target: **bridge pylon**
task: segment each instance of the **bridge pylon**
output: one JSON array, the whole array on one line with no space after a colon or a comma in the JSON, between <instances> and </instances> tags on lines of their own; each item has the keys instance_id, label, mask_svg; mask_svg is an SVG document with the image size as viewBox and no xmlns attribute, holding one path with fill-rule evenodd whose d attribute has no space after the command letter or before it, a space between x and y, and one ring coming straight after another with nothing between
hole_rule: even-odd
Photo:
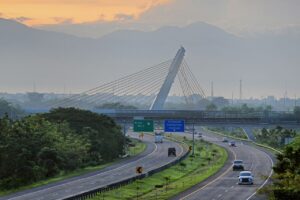
<instances>
[{"instance_id":1,"label":"bridge pylon","mask_svg":"<svg viewBox=\"0 0 300 200\"><path fill-rule=\"evenodd\" d=\"M164 82L161 87L159 92L153 102L150 108L150 110L163 110L163 107L165 102L167 98L173 83L179 70L183 60L185 54L185 50L182 46L177 52L177 53L170 66L169 71L166 77Z\"/></svg>"}]
</instances>

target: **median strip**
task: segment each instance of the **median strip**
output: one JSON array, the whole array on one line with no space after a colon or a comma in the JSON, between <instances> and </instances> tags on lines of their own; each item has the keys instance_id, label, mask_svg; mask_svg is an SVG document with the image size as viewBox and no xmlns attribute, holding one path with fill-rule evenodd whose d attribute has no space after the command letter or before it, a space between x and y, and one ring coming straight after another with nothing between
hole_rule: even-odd
<instances>
[{"instance_id":1,"label":"median strip","mask_svg":"<svg viewBox=\"0 0 300 200\"><path fill-rule=\"evenodd\" d=\"M141 199L167 199L179 193L204 180L218 171L223 166L227 159L227 154L224 149L216 145L203 141L197 141L195 147L195 157L188 156L183 160L179 162L175 165L169 168L152 175L141 180L136 180L130 184L113 190L99 193L97 196L92 198L93 200L102 199L132 199L136 198ZM171 136L172 140L175 140L186 143L187 145L191 145L191 141L187 140L183 140L183 137Z\"/></svg>"}]
</instances>

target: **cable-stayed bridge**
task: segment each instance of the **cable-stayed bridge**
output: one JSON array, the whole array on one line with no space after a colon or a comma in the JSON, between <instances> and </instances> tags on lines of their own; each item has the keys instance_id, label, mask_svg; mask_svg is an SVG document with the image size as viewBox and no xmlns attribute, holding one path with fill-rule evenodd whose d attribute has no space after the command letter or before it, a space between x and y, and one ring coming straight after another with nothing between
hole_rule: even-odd
<instances>
[{"instance_id":1,"label":"cable-stayed bridge","mask_svg":"<svg viewBox=\"0 0 300 200\"><path fill-rule=\"evenodd\" d=\"M58 101L49 106L52 107L75 107L94 110L96 108L106 103L119 103L129 105L142 106L150 110L162 110L175 80L179 83L181 91L187 105L192 106L196 104L200 100L205 97L204 92L188 65L184 58L185 50L182 46L178 51L174 59L168 60L159 64L140 71L94 88Z\"/></svg>"},{"instance_id":2,"label":"cable-stayed bridge","mask_svg":"<svg viewBox=\"0 0 300 200\"><path fill-rule=\"evenodd\" d=\"M67 107L73 107L92 110L92 111L108 115L118 120L131 120L137 116L159 120L170 118L183 119L187 121L197 121L203 124L217 123L226 124L230 123L259 124L263 123L274 124L293 124L298 126L299 122L284 113L276 112L271 112L267 113L262 112L244 113L237 113L217 111L209 112L201 110L197 107L200 101L206 98L205 94L199 83L186 62L184 58L185 54L185 49L181 47L174 58L148 68L144 69L133 74L128 75L78 94L57 101L48 106L48 108ZM181 91L188 109L182 110L168 110L164 108L166 102L169 94L172 88L177 83ZM127 105L126 109L103 109L102 105L115 103L122 105Z\"/></svg>"}]
</instances>

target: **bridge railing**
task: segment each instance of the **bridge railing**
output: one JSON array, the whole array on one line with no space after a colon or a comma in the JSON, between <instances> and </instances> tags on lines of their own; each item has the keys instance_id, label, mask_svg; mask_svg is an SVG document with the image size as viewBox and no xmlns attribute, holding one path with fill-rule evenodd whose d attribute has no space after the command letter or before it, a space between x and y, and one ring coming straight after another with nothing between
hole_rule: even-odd
<instances>
[{"instance_id":1,"label":"bridge railing","mask_svg":"<svg viewBox=\"0 0 300 200\"><path fill-rule=\"evenodd\" d=\"M296 117L294 116L293 112L279 112L275 111L265 112L248 112L212 111L187 110L94 110L94 112L105 114L110 116L114 118L132 118L138 116L142 116L146 118L148 117L159 118L175 118L205 120L232 120L243 121L252 120L269 123L267 122L297 121Z\"/></svg>"}]
</instances>

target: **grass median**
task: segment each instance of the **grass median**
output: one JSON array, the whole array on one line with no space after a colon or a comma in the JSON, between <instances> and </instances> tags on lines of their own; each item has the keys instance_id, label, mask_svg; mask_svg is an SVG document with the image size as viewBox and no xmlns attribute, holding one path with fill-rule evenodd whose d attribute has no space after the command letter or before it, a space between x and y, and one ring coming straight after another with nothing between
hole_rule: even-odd
<instances>
[{"instance_id":1,"label":"grass median","mask_svg":"<svg viewBox=\"0 0 300 200\"><path fill-rule=\"evenodd\" d=\"M189 155L185 160L169 168L144 179L138 180L130 184L114 190L104 192L91 199L98 200L103 199L107 200L122 199L167 199L179 193L204 180L217 172L225 163L227 159L227 152L222 148L216 145L200 140L196 140L195 145L195 155L193 156ZM183 141L189 145L191 145L191 141L180 137L176 137L177 140Z\"/></svg>"},{"instance_id":2,"label":"grass median","mask_svg":"<svg viewBox=\"0 0 300 200\"><path fill-rule=\"evenodd\" d=\"M1 190L0 193L0 197L6 195L33 188L57 182L70 178L86 174L92 172L97 171L114 164L123 159L117 159L117 160L107 163L100 165L87 167L70 172L62 172L58 175L54 177L34 183L29 185L14 189L10 190ZM134 156L139 154L143 152L146 148L146 144L136 139L131 139L131 144L126 151L129 156Z\"/></svg>"}]
</instances>

